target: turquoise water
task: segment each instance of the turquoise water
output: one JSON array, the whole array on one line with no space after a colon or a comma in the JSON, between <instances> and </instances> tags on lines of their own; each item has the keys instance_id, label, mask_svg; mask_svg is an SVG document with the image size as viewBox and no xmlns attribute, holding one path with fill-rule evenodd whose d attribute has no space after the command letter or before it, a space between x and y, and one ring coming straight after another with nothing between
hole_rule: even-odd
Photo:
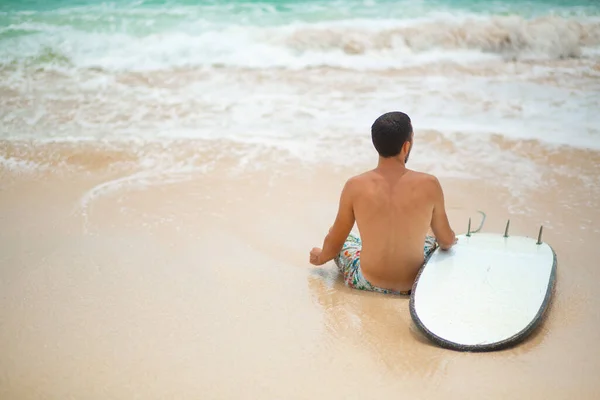
<instances>
[{"instance_id":1,"label":"turquoise water","mask_svg":"<svg viewBox=\"0 0 600 400\"><path fill-rule=\"evenodd\" d=\"M37 0L4 0L0 5L0 65L53 65L126 69L153 69L174 66L197 66L226 65L250 67L299 67L321 65L366 68L403 66L403 54L446 51L441 58L453 57L447 52L462 50L484 53L495 53L514 58L534 54L538 57L555 58L580 56L581 48L600 45L600 2L593 0L562 1L554 0L527 1L437 0L433 1L361 0L311 0L299 2L290 0L232 1L150 0L145 1ZM364 59L364 54L381 58L380 63ZM534 21L550 17L554 19L542 25ZM582 27L572 26L572 22L588 24ZM429 53L427 59L437 59Z\"/></svg>"},{"instance_id":2,"label":"turquoise water","mask_svg":"<svg viewBox=\"0 0 600 400\"><path fill-rule=\"evenodd\" d=\"M308 157L319 146L320 132L345 132L369 123L362 110L386 110L393 105L405 110L438 131L499 132L508 136L598 146L596 110L600 103L598 83L600 55L600 0L485 1L481 0L326 0L200 1L183 0L111 1L71 0L5 0L0 3L0 105L0 129L14 137L36 137L175 136L226 137L288 146ZM308 120L297 125L297 114ZM331 122L330 115L341 116L337 122ZM307 146L306 137L314 141L314 147Z\"/></svg>"},{"instance_id":3,"label":"turquoise water","mask_svg":"<svg viewBox=\"0 0 600 400\"><path fill-rule=\"evenodd\" d=\"M284 52L289 60L300 52L334 50L364 54L368 50L380 52L382 46L372 49L372 42L405 40L410 48L415 41L423 42L423 37L432 39L427 43L419 45L417 51L445 48L443 29L464 41L463 37L484 36L472 42L490 42L485 30L497 32L498 24L512 42L522 42L528 21L551 16L557 19L545 31L562 36L574 28L565 26L570 21L580 22L600 19L600 2L593 0L562 1L554 0L527 1L439 0L424 1L394 0L319 0L295 1L289 0L233 1L149 0L144 1L38 0L5 0L0 3L0 64L8 64L34 60L42 62L71 60L73 65L90 64L91 52L102 53L105 57L117 48L121 48L120 58L133 49L121 46L125 41L137 49L155 46L168 47L169 37L176 48L181 41L208 42L203 46L196 46L191 50L204 53L204 58L189 59L184 63L196 65L234 65L255 66L242 60L245 56L242 46L254 47L257 52L282 60ZM406 36L401 33L390 35L389 30L407 27L418 25L424 31L413 34L416 38ZM499 44L475 45L464 43L452 46L474 50L493 51ZM597 23L589 33L587 27L572 34L600 41ZM479 21L488 19L489 26L476 26L473 32L468 32L468 26L458 26L469 18ZM316 34L298 41L294 31L317 28L323 35ZM164 65L164 61L150 55L148 62ZM561 44L544 44L540 46L534 43L531 47L565 47ZM331 64L327 57L317 57L319 64ZM181 54L173 54L175 65L181 64ZM294 63L288 60L277 64L285 67ZM347 37L363 37L353 40L349 48ZM423 24L439 23L438 29ZM355 48L357 39L366 43ZM343 39L332 40L332 32ZM132 43L136 39L144 39L143 43ZM265 46L271 47L271 51L265 51ZM216 40L222 47L214 46ZM242 44L236 49L235 42ZM306 40L314 42L307 46Z\"/></svg>"},{"instance_id":4,"label":"turquoise water","mask_svg":"<svg viewBox=\"0 0 600 400\"><path fill-rule=\"evenodd\" d=\"M479 0L412 1L382 0L350 0L334 1L312 0L299 1L291 0L262 0L258 1L244 0L231 1L153 0L138 1L124 0L120 1L66 0L4 0L0 5L0 10L4 12L35 11L50 11L62 9L78 9L93 7L106 9L161 8L185 7L218 8L243 13L253 8L266 8L272 11L281 12L302 13L302 8L317 9L323 11L327 10L332 14L346 15L352 10L358 15L387 15L387 11L381 8L390 9L399 16L403 10L413 15L419 11L435 9L468 11L472 12L515 13L529 16L554 11L566 13L598 13L599 3L595 0L575 0L571 1L555 0L522 1L518 0L491 1Z\"/></svg>"},{"instance_id":5,"label":"turquoise water","mask_svg":"<svg viewBox=\"0 0 600 400\"><path fill-rule=\"evenodd\" d=\"M331 21L353 19L404 19L420 18L442 13L460 15L472 14L505 16L516 15L528 18L547 15L559 15L565 17L600 16L600 2L596 0L561 1L557 0L522 1L448 0L444 1L352 0L335 0L331 1L317 0L296 1L290 0L273 0L251 1L247 0L227 1L155 0L137 1L125 0L113 2L85 0L25 0L3 0L0 5L0 26L9 28L11 24L44 22L58 26L69 26L87 31L96 30L121 30L130 33L146 34L175 27L182 22L198 20L222 24L277 25L300 21L305 22ZM12 35L25 34L30 30L14 28Z\"/></svg>"}]
</instances>

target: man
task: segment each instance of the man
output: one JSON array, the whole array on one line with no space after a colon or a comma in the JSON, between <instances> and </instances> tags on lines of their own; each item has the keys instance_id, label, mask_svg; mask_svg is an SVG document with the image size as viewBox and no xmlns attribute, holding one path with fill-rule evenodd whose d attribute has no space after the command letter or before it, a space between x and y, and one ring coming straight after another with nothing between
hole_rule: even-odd
<instances>
[{"instance_id":1,"label":"man","mask_svg":"<svg viewBox=\"0 0 600 400\"><path fill-rule=\"evenodd\" d=\"M354 288L392 294L409 294L419 269L438 244L442 250L448 250L456 241L455 233L451 228L446 214L442 187L435 176L406 169L406 165L412 148L414 135L410 118L402 112L389 112L377 118L371 129L373 144L379 155L377 168L349 179L342 190L337 217L323 243L323 248L313 248L310 254L310 262L314 265L322 265L333 259L343 275L347 286ZM350 233L356 221L360 234L360 238ZM430 226L435 237L427 235Z\"/></svg>"}]
</instances>

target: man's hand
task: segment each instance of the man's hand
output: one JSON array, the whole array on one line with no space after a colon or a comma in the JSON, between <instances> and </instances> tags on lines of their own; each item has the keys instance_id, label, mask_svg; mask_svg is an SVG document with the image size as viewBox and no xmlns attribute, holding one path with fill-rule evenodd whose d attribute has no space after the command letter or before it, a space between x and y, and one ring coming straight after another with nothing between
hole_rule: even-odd
<instances>
[{"instance_id":1,"label":"man's hand","mask_svg":"<svg viewBox=\"0 0 600 400\"><path fill-rule=\"evenodd\" d=\"M443 251L447 251L451 249L456 243L457 245L458 239L455 235L454 243L452 245L445 247L441 247L440 245L441 250Z\"/></svg>"},{"instance_id":2,"label":"man's hand","mask_svg":"<svg viewBox=\"0 0 600 400\"><path fill-rule=\"evenodd\" d=\"M325 264L320 260L320 256L322 252L322 249L318 248L313 248L310 253L310 263L316 266L319 266Z\"/></svg>"}]
</instances>

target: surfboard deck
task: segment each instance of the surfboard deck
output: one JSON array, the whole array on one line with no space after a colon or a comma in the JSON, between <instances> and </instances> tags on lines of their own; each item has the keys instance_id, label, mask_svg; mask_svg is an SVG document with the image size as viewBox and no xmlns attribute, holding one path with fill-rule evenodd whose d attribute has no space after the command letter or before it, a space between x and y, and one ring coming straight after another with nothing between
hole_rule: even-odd
<instances>
[{"instance_id":1,"label":"surfboard deck","mask_svg":"<svg viewBox=\"0 0 600 400\"><path fill-rule=\"evenodd\" d=\"M413 321L430 340L442 347L462 351L484 351L499 350L516 344L526 338L536 327L544 315L552 295L556 274L556 253L547 243L537 244L535 239L519 236L505 237L499 234L477 233L468 237L464 235L458 236L458 243L448 251L436 249L421 269L415 281L410 299L410 311Z\"/></svg>"}]
</instances>

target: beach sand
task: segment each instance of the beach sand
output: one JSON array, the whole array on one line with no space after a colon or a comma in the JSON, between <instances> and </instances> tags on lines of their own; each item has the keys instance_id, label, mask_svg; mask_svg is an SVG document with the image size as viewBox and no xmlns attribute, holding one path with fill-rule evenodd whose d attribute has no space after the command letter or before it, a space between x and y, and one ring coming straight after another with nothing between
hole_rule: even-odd
<instances>
[{"instance_id":1,"label":"beach sand","mask_svg":"<svg viewBox=\"0 0 600 400\"><path fill-rule=\"evenodd\" d=\"M593 399L598 397L600 302L595 292L600 276L597 262L600 252L598 152L562 147L551 150L535 141L497 140L490 143L529 161L535 173L509 177L516 172L502 166L486 172L470 157L457 157L481 178L441 178L451 224L458 233L465 233L469 216L478 224L480 209L488 213L483 232L502 232L507 219L511 218L511 234L536 237L540 225L544 224L544 240L557 251L557 285L545 320L524 343L503 351L488 353L462 353L438 348L420 334L409 316L407 296L388 296L345 288L333 262L317 268L308 263L309 248L320 245L334 218L341 188L348 177L374 166L375 161L347 166L280 161L276 152L263 155L263 168L240 167L231 143L211 144L181 141L153 149L153 153L198 153L200 158L192 165L168 174L164 169L140 169L132 146L111 147L105 143L58 144L9 141L0 142L0 222L0 398L5 399L278 399L406 397L416 398L483 399L525 398L548 399ZM427 145L456 158L460 149L430 133ZM507 179L536 180L536 184L515 193ZM26 168L40 162L45 168Z\"/></svg>"}]
</instances>

